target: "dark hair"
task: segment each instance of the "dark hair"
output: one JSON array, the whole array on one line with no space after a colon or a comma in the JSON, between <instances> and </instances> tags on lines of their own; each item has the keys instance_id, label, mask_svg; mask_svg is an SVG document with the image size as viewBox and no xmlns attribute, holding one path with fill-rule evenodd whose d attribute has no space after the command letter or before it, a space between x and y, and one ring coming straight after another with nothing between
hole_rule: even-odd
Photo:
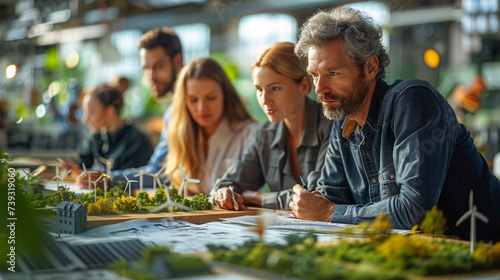
<instances>
[{"instance_id":1,"label":"dark hair","mask_svg":"<svg viewBox=\"0 0 500 280\"><path fill-rule=\"evenodd\" d=\"M180 40L174 31L167 27L153 29L143 34L139 42L139 48L143 48L149 50L157 47L161 47L165 50L166 54L173 58L176 54L181 53L182 55L182 48Z\"/></svg>"},{"instance_id":2,"label":"dark hair","mask_svg":"<svg viewBox=\"0 0 500 280\"><path fill-rule=\"evenodd\" d=\"M90 96L95 96L100 103L105 107L109 106L113 106L118 115L120 113L122 108L123 108L123 96L121 92L117 89L113 87L103 85L96 87L91 93L90 91Z\"/></svg>"}]
</instances>

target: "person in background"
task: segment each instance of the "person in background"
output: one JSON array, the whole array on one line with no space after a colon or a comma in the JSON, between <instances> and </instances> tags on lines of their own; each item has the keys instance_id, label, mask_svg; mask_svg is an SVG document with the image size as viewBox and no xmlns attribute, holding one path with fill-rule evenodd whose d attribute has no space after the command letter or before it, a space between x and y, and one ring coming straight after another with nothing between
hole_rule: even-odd
<instances>
[{"instance_id":1,"label":"person in background","mask_svg":"<svg viewBox=\"0 0 500 280\"><path fill-rule=\"evenodd\" d=\"M173 112L167 128L168 136L169 150L165 164L165 172L173 185L179 189L182 182L179 164L181 164L186 177L200 179L200 184L188 184L188 194L204 193L208 195L217 178L221 176L238 157L246 146L253 135L257 125L222 68L214 60L207 58L199 58L192 61L183 67L179 74L173 97Z\"/></svg>"},{"instance_id":2,"label":"person in background","mask_svg":"<svg viewBox=\"0 0 500 280\"><path fill-rule=\"evenodd\" d=\"M70 162L60 162L60 167L64 170L69 168L76 172L81 171L80 165L83 163L87 166L99 170L99 166L92 166L101 161L100 157L113 162L111 170L123 169L142 166L146 164L153 151L152 146L147 137L134 126L128 123L120 116L120 112L123 106L123 101L122 94L118 89L107 86L98 86L92 91L84 96L82 100L82 105L83 113L82 120L89 128L92 133L83 141L78 150L78 158L74 163Z\"/></svg>"},{"instance_id":3,"label":"person in background","mask_svg":"<svg viewBox=\"0 0 500 280\"><path fill-rule=\"evenodd\" d=\"M324 114L334 121L325 163L318 185L318 192L310 192L298 185L293 187L295 194L290 207L296 217L302 219L354 224L372 220L381 213L388 215L395 228L408 229L421 223L427 211L435 206L442 211L447 221L448 234L456 235L463 239L470 239L470 223L455 224L460 217L469 210L469 198L472 191L474 207L489 219L488 223L476 221L477 239L487 241L500 239L500 183L489 170L486 162L474 145L469 132L458 121L452 109L445 98L427 82L415 79L399 80L389 86L384 80L385 70L390 61L382 42L382 29L363 13L347 7L340 7L325 11L320 11L305 22L301 30L296 49L297 54L308 59L308 71L313 78L318 98L322 103Z\"/></svg>"},{"instance_id":4,"label":"person in background","mask_svg":"<svg viewBox=\"0 0 500 280\"><path fill-rule=\"evenodd\" d=\"M177 75L183 65L182 48L180 40L173 30L166 27L151 30L143 34L139 42L139 50L140 62L145 75L149 81L154 99L159 101L171 94ZM146 165L144 165L136 169L118 170L111 173L110 184L114 185L119 181L125 182L124 173L129 179L141 172L145 172L158 173L163 165L168 152L167 123L172 113L171 106L165 113L163 117L163 124L160 139ZM144 188L153 187L153 178L150 176L143 176L143 184ZM138 188L140 183L132 183L132 188Z\"/></svg>"},{"instance_id":5,"label":"person in background","mask_svg":"<svg viewBox=\"0 0 500 280\"><path fill-rule=\"evenodd\" d=\"M122 77L118 76L120 77L116 77L110 84L110 86L117 88L120 92L125 93L125 92L130 86L130 82L128 78Z\"/></svg>"},{"instance_id":6,"label":"person in background","mask_svg":"<svg viewBox=\"0 0 500 280\"><path fill-rule=\"evenodd\" d=\"M286 42L274 44L260 55L253 63L252 77L259 104L270 120L261 125L251 143L240 158L224 175L216 184L212 193L215 204L224 209L233 209L232 195L228 187L233 186L236 193L237 202L246 205L256 205L268 208L281 209L288 209L288 205L293 194L292 187L301 181L301 175L308 185L315 185L319 177L323 165L329 138L332 122L326 119L321 110L321 104L307 97L311 89L311 83L304 66L294 54L294 44ZM264 193L258 191L266 182L272 192ZM244 208L242 204L237 208Z\"/></svg>"}]
</instances>

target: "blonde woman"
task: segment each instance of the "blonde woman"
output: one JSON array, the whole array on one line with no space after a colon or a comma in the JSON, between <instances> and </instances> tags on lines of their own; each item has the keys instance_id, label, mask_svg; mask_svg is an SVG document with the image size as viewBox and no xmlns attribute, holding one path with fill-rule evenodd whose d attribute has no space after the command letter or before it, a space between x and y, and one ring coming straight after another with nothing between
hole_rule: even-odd
<instances>
[{"instance_id":1,"label":"blonde woman","mask_svg":"<svg viewBox=\"0 0 500 280\"><path fill-rule=\"evenodd\" d=\"M294 44L286 42L274 44L257 58L252 65L252 77L258 101L269 120L260 127L251 143L237 162L216 184L212 193L215 204L224 209L244 209L244 205L255 205L267 208L287 209L293 193L292 189L295 184L305 181L307 185L315 185L323 165L327 148L332 123L323 116L321 104L307 97L311 89L311 82L304 67L294 53ZM238 208L233 205L231 192L228 186L234 186ZM258 191L266 182L272 192L263 193Z\"/></svg>"},{"instance_id":2,"label":"blonde woman","mask_svg":"<svg viewBox=\"0 0 500 280\"><path fill-rule=\"evenodd\" d=\"M190 195L201 193L209 194L211 189L215 182L239 156L252 137L256 128L255 122L223 70L214 60L207 58L201 58L192 61L183 67L179 73L174 92L172 116L167 127L169 148L165 166L166 173L175 187L180 187L182 179L179 169L180 163L187 178L196 178L202 181L198 184L188 184L188 191Z\"/></svg>"}]
</instances>

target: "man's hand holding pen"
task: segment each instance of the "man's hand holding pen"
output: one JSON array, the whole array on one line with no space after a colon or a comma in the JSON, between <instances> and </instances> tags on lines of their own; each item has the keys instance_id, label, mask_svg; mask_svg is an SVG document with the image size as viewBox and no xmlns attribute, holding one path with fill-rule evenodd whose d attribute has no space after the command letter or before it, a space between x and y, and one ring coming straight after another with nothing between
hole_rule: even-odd
<instances>
[{"instance_id":1,"label":"man's hand holding pen","mask_svg":"<svg viewBox=\"0 0 500 280\"><path fill-rule=\"evenodd\" d=\"M297 184L292 188L295 194L290 202L289 206L292 211L294 216L299 219L309 220L324 221L331 221L335 208L337 205L329 200L320 193L316 191L311 192L304 187L304 181L301 185Z\"/></svg>"}]
</instances>

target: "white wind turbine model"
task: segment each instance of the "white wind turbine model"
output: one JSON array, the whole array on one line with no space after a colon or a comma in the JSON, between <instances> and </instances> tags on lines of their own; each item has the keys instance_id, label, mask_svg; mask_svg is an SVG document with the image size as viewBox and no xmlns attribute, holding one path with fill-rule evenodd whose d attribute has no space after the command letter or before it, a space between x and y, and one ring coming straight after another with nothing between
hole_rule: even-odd
<instances>
[{"instance_id":1,"label":"white wind turbine model","mask_svg":"<svg viewBox=\"0 0 500 280\"><path fill-rule=\"evenodd\" d=\"M93 170L88 171L86 168L86 167L85 163L82 163L83 170L84 171L77 176L78 179L83 177L86 174L88 174L88 181L87 179L88 184L88 188L90 191L91 187L90 185L91 183L91 174L94 173L99 173L96 171L91 171Z\"/></svg>"},{"instance_id":2,"label":"white wind turbine model","mask_svg":"<svg viewBox=\"0 0 500 280\"><path fill-rule=\"evenodd\" d=\"M181 164L179 164L179 169L181 173L182 179L182 183L178 193L181 194L183 191L183 198L187 198L187 183L200 183L200 180L196 179L187 179L183 170Z\"/></svg>"},{"instance_id":3,"label":"white wind turbine model","mask_svg":"<svg viewBox=\"0 0 500 280\"><path fill-rule=\"evenodd\" d=\"M46 170L46 166L44 165L42 165L38 167L38 168L31 172L29 172L25 171L27 170L21 169L26 175L27 187L27 191L30 192L31 192L31 189L29 188L30 184L30 181L32 177L34 178L41 174L42 172Z\"/></svg>"},{"instance_id":4,"label":"white wind turbine model","mask_svg":"<svg viewBox=\"0 0 500 280\"><path fill-rule=\"evenodd\" d=\"M139 182L135 180L129 180L129 178L123 173L122 173L126 179L127 182L125 188L124 187L124 192L126 192L128 188L129 194L129 199L131 196L131 187L132 189L131 183L134 182Z\"/></svg>"},{"instance_id":5,"label":"white wind turbine model","mask_svg":"<svg viewBox=\"0 0 500 280\"><path fill-rule=\"evenodd\" d=\"M98 165L101 172L101 176L96 180L96 182L100 180L101 179L103 180L103 184L104 198L106 198L107 194L107 184L106 179L112 176L107 175L109 174L103 172L101 167L99 163Z\"/></svg>"},{"instance_id":6,"label":"white wind turbine model","mask_svg":"<svg viewBox=\"0 0 500 280\"><path fill-rule=\"evenodd\" d=\"M161 186L161 182L160 178L159 178L165 167L163 166L162 168L155 173L150 172L146 172L145 175L148 175L152 177L153 179L153 186L154 190L153 193L156 194L156 185L158 184L159 188ZM167 192L168 194L168 191Z\"/></svg>"},{"instance_id":7,"label":"white wind turbine model","mask_svg":"<svg viewBox=\"0 0 500 280\"><path fill-rule=\"evenodd\" d=\"M54 181L55 178L57 182L57 189L59 189L60 181L63 181L63 176L64 177L71 172L71 169L66 172L61 178L60 173L59 167L56 163L56 173L54 177L48 182L50 182Z\"/></svg>"},{"instance_id":8,"label":"white wind turbine model","mask_svg":"<svg viewBox=\"0 0 500 280\"><path fill-rule=\"evenodd\" d=\"M134 170L138 172L138 173L133 176L135 177L139 177L139 184L140 192L143 192L143 176L148 173L144 171L137 171L137 169L131 168Z\"/></svg>"},{"instance_id":9,"label":"white wind turbine model","mask_svg":"<svg viewBox=\"0 0 500 280\"><path fill-rule=\"evenodd\" d=\"M113 158L111 158L107 159L103 157L99 157L99 161L104 163L106 167L106 174L109 174L111 172L111 168L112 168L114 162Z\"/></svg>"},{"instance_id":10,"label":"white wind turbine model","mask_svg":"<svg viewBox=\"0 0 500 280\"><path fill-rule=\"evenodd\" d=\"M467 212L462 215L462 217L457 220L456 225L457 226L469 217L470 217L470 252L472 255L475 249L476 235L476 217L485 223L488 223L488 218L477 210L477 206L473 205L473 192L471 189L470 193L469 198L469 208L470 208Z\"/></svg>"},{"instance_id":11,"label":"white wind turbine model","mask_svg":"<svg viewBox=\"0 0 500 280\"><path fill-rule=\"evenodd\" d=\"M149 211L152 212L157 212L165 208L166 207L177 207L182 210L187 211L191 211L191 209L190 208L178 203L174 202L170 197L168 188L167 186L166 192L167 198L166 202L165 202L151 210Z\"/></svg>"},{"instance_id":12,"label":"white wind turbine model","mask_svg":"<svg viewBox=\"0 0 500 280\"><path fill-rule=\"evenodd\" d=\"M91 181L91 182L94 186L94 192L95 202L93 203L96 203L97 199L97 184L101 179L103 176L102 174L99 178L94 181Z\"/></svg>"}]
</instances>

